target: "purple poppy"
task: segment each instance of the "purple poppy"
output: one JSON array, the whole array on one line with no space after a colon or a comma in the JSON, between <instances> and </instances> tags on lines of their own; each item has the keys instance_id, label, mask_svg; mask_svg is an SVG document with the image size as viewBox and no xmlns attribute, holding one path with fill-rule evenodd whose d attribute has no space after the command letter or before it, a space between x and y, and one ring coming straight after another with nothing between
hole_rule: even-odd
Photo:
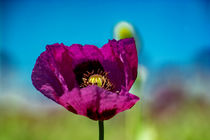
<instances>
[{"instance_id":1,"label":"purple poppy","mask_svg":"<svg viewBox=\"0 0 210 140\"><path fill-rule=\"evenodd\" d=\"M138 61L136 48L134 39L123 39L118 41L114 40L111 40L100 49L93 45L84 45L74 44L69 47L62 44L47 45L46 50L38 57L32 73L32 82L36 89L49 98L63 106L70 111L76 114L82 115L94 120L108 120L118 113L131 108L140 99L136 96L129 93L129 91L137 76L137 71Z\"/></svg>"}]
</instances>

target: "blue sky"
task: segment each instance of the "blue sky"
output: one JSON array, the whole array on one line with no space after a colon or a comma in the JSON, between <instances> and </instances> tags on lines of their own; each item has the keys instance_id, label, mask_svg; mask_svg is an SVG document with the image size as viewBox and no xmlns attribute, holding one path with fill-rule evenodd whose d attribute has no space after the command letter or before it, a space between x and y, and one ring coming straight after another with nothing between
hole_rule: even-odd
<instances>
[{"instance_id":1,"label":"blue sky","mask_svg":"<svg viewBox=\"0 0 210 140\"><path fill-rule=\"evenodd\" d=\"M113 28L116 23L123 20L127 21L133 24L142 37L143 45L143 50L142 55L149 59L150 64L148 65L158 66L168 62L184 63L192 58L198 51L210 46L210 2L207 0L184 0L172 1L162 0L157 2L153 1L133 1L135 0L128 1L122 0L124 1L98 1L94 0L90 1L63 1L55 0L51 1L47 0L9 0L1 1L2 13L1 12L2 36L0 46L8 52L18 65L19 70L25 74L23 78L29 77L36 60L36 59L45 48L46 44L61 43L68 45L76 43L85 44L93 44L100 47L109 40L113 38Z\"/></svg>"}]
</instances>

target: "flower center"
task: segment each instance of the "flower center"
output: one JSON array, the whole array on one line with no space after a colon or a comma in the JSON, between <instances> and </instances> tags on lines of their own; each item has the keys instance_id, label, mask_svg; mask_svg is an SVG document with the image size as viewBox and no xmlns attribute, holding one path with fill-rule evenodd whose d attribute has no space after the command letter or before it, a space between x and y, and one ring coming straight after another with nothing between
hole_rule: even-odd
<instances>
[{"instance_id":1,"label":"flower center","mask_svg":"<svg viewBox=\"0 0 210 140\"><path fill-rule=\"evenodd\" d=\"M76 66L75 70L74 68L74 74L75 72L76 79L80 87L80 88L84 88L88 86L94 85L98 85L97 86L111 91L114 90L114 86L110 81L108 77L108 72L105 71L103 67L100 63L99 61L93 60L91 61L84 62Z\"/></svg>"},{"instance_id":2,"label":"flower center","mask_svg":"<svg viewBox=\"0 0 210 140\"><path fill-rule=\"evenodd\" d=\"M103 76L98 74L93 74L95 75L90 76L88 80L88 83L94 85L98 85L96 86L102 87L103 84L105 80Z\"/></svg>"},{"instance_id":3,"label":"flower center","mask_svg":"<svg viewBox=\"0 0 210 140\"><path fill-rule=\"evenodd\" d=\"M98 70L97 72L92 71L92 72L87 71L87 72L83 74L83 79L82 77L83 83L79 86L82 87L86 87L90 85L96 85L100 87L108 90L112 90L113 89L113 85L109 80L107 76L108 73L103 71Z\"/></svg>"}]
</instances>

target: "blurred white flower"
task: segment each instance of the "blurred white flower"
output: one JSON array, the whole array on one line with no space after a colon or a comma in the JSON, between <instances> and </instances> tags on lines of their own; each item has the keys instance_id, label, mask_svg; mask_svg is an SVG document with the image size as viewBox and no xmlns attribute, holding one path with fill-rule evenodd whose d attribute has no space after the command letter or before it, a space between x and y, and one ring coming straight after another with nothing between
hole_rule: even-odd
<instances>
[{"instance_id":1,"label":"blurred white flower","mask_svg":"<svg viewBox=\"0 0 210 140\"><path fill-rule=\"evenodd\" d=\"M139 65L138 68L138 77L140 77L141 82L145 82L147 80L148 76L148 71L146 67L142 65Z\"/></svg>"},{"instance_id":2,"label":"blurred white flower","mask_svg":"<svg viewBox=\"0 0 210 140\"><path fill-rule=\"evenodd\" d=\"M139 132L137 136L137 139L135 140L157 140L157 132L155 128L151 125L148 125L144 126L144 128L139 130Z\"/></svg>"}]
</instances>

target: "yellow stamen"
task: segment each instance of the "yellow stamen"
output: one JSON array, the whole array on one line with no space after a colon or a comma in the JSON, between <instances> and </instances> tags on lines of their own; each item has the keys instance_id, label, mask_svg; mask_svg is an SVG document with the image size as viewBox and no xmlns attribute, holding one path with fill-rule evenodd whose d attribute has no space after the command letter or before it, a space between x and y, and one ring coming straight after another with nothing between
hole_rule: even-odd
<instances>
[{"instance_id":1,"label":"yellow stamen","mask_svg":"<svg viewBox=\"0 0 210 140\"><path fill-rule=\"evenodd\" d=\"M93 85L98 85L96 86L102 87L104 80L103 76L97 74L93 74L95 75L90 76L88 80L88 84L89 83Z\"/></svg>"}]
</instances>

